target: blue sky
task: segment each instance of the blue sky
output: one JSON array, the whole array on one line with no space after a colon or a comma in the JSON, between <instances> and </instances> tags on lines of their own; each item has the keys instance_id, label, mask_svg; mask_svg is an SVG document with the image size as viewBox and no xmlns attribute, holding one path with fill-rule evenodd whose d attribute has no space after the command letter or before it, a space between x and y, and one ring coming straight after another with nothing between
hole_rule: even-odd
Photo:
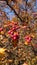
<instances>
[{"instance_id":1,"label":"blue sky","mask_svg":"<svg viewBox=\"0 0 37 65\"><path fill-rule=\"evenodd\" d=\"M33 9L34 12L37 12L37 0L36 0L35 5Z\"/></svg>"},{"instance_id":2,"label":"blue sky","mask_svg":"<svg viewBox=\"0 0 37 65\"><path fill-rule=\"evenodd\" d=\"M8 8L4 8L4 10L6 13L6 14L10 19L11 21L13 16L14 16L14 12L12 11L11 10L9 7Z\"/></svg>"},{"instance_id":3,"label":"blue sky","mask_svg":"<svg viewBox=\"0 0 37 65\"><path fill-rule=\"evenodd\" d=\"M36 1L36 8L37 6L37 0Z\"/></svg>"}]
</instances>

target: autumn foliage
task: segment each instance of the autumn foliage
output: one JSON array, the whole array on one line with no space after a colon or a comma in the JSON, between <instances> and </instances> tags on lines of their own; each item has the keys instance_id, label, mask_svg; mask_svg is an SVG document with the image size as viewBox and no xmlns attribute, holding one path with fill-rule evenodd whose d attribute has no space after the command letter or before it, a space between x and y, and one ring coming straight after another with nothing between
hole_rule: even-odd
<instances>
[{"instance_id":1,"label":"autumn foliage","mask_svg":"<svg viewBox=\"0 0 37 65\"><path fill-rule=\"evenodd\" d=\"M18 5L23 3L26 7L26 5L32 8L31 4L32 4L33 0L32 1L31 3L29 2L23 2L23 0L18 1L20 0L7 0L9 1L6 0L7 5L15 12L15 17L13 17L11 21L9 20L5 20L5 19L1 21L0 26L0 65L37 65L37 13L34 12L33 14L33 12L29 13L26 8L25 12L24 10L20 10L20 7ZM12 7L11 4L9 3L14 2L14 4ZM3 14L4 15L4 13L0 14L2 15ZM35 1L36 0L34 0L34 1ZM1 10L1 12L2 12L2 11ZM5 16L3 16L3 17L4 17ZM3 18L2 17L2 19L3 19Z\"/></svg>"}]
</instances>

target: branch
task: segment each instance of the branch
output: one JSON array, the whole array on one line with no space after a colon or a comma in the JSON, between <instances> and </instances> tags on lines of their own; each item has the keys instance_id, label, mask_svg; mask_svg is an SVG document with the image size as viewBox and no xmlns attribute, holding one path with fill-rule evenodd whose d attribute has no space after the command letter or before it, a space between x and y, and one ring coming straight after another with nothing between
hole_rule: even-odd
<instances>
[{"instance_id":1,"label":"branch","mask_svg":"<svg viewBox=\"0 0 37 65\"><path fill-rule=\"evenodd\" d=\"M20 21L24 22L23 21L20 16L19 16L15 10L8 2L8 0L5 0L7 4L14 12L20 20Z\"/></svg>"}]
</instances>

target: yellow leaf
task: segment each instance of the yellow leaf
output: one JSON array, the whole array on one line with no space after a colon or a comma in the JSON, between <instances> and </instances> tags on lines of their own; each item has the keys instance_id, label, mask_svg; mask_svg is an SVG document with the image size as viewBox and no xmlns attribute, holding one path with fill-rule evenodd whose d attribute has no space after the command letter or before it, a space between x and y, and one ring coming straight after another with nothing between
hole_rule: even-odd
<instances>
[{"instance_id":1,"label":"yellow leaf","mask_svg":"<svg viewBox=\"0 0 37 65\"><path fill-rule=\"evenodd\" d=\"M2 34L1 36L0 34L0 40L4 39L3 38Z\"/></svg>"},{"instance_id":2,"label":"yellow leaf","mask_svg":"<svg viewBox=\"0 0 37 65\"><path fill-rule=\"evenodd\" d=\"M4 34L3 30L2 32L1 30L1 34Z\"/></svg>"},{"instance_id":3,"label":"yellow leaf","mask_svg":"<svg viewBox=\"0 0 37 65\"><path fill-rule=\"evenodd\" d=\"M7 27L9 25L4 25L4 27Z\"/></svg>"},{"instance_id":4,"label":"yellow leaf","mask_svg":"<svg viewBox=\"0 0 37 65\"><path fill-rule=\"evenodd\" d=\"M4 54L6 49L2 48L0 48L0 54Z\"/></svg>"},{"instance_id":5,"label":"yellow leaf","mask_svg":"<svg viewBox=\"0 0 37 65\"><path fill-rule=\"evenodd\" d=\"M22 65L27 65L27 63L25 63Z\"/></svg>"},{"instance_id":6,"label":"yellow leaf","mask_svg":"<svg viewBox=\"0 0 37 65\"><path fill-rule=\"evenodd\" d=\"M36 35L31 33L30 36L34 38L35 36Z\"/></svg>"},{"instance_id":7,"label":"yellow leaf","mask_svg":"<svg viewBox=\"0 0 37 65\"><path fill-rule=\"evenodd\" d=\"M24 44L27 45L28 45L28 42L26 40Z\"/></svg>"},{"instance_id":8,"label":"yellow leaf","mask_svg":"<svg viewBox=\"0 0 37 65\"><path fill-rule=\"evenodd\" d=\"M36 36L32 34L31 36L34 38Z\"/></svg>"}]
</instances>

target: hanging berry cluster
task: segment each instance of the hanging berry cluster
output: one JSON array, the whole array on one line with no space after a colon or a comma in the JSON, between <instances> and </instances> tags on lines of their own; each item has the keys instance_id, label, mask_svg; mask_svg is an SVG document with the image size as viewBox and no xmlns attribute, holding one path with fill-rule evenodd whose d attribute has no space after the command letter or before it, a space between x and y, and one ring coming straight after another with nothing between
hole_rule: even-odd
<instances>
[{"instance_id":1,"label":"hanging berry cluster","mask_svg":"<svg viewBox=\"0 0 37 65\"><path fill-rule=\"evenodd\" d=\"M9 29L8 33L10 36L10 37L12 40L14 44L18 42L19 37L19 33L16 31L20 28L19 27L17 22L12 22L12 24L10 23L11 26L13 26Z\"/></svg>"}]
</instances>

